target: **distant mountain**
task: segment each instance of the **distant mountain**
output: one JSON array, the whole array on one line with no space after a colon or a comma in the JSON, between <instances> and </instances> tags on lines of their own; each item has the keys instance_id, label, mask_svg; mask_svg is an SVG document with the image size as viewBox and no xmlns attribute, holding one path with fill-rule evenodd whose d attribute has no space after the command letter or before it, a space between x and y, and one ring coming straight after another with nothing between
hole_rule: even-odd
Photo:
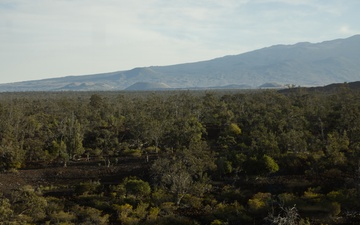
<instances>
[{"instance_id":1,"label":"distant mountain","mask_svg":"<svg viewBox=\"0 0 360 225\"><path fill-rule=\"evenodd\" d=\"M281 85L290 84L297 86L320 86L332 83L352 82L360 80L360 35L356 35L349 38L333 40L315 44L304 42L292 45L277 45L237 55L227 56L206 61L166 66L156 66L137 68L131 70L91 75L77 76L20 82L0 85L0 91L25 91L88 90L123 90L139 82L156 83L162 83L174 88L199 88L218 87L236 85L256 88L263 84L277 83Z\"/></svg>"},{"instance_id":2,"label":"distant mountain","mask_svg":"<svg viewBox=\"0 0 360 225\"><path fill-rule=\"evenodd\" d=\"M153 90L166 90L171 89L171 87L163 83L158 83L142 82L138 82L125 89L126 90L134 90L138 91Z\"/></svg>"},{"instance_id":3,"label":"distant mountain","mask_svg":"<svg viewBox=\"0 0 360 225\"><path fill-rule=\"evenodd\" d=\"M71 83L60 88L55 91L91 91L100 90L98 91L112 90L113 88L111 85L102 83L96 83L93 82L89 83Z\"/></svg>"},{"instance_id":4,"label":"distant mountain","mask_svg":"<svg viewBox=\"0 0 360 225\"><path fill-rule=\"evenodd\" d=\"M274 82L272 83L266 83L259 86L259 88L264 88L262 89L269 88L284 88L284 85L282 85Z\"/></svg>"},{"instance_id":5,"label":"distant mountain","mask_svg":"<svg viewBox=\"0 0 360 225\"><path fill-rule=\"evenodd\" d=\"M219 86L211 87L208 89L252 89L252 86L248 85L246 85L242 84L244 85L232 84L231 85Z\"/></svg>"}]
</instances>

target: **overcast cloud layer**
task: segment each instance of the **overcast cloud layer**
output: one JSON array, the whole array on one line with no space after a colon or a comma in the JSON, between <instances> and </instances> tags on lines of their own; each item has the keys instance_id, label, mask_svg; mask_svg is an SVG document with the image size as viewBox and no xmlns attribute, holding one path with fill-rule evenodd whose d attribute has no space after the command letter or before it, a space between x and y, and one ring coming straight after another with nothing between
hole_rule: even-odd
<instances>
[{"instance_id":1,"label":"overcast cloud layer","mask_svg":"<svg viewBox=\"0 0 360 225\"><path fill-rule=\"evenodd\" d=\"M156 65L166 65L205 60L228 55L239 54L248 51L277 44L292 44L303 41L318 42L340 38L344 38L360 33L360 0L200 0L196 1L184 0L56 0L0 0L0 83L31 80L72 75L81 75L130 69L137 67Z\"/></svg>"}]
</instances>

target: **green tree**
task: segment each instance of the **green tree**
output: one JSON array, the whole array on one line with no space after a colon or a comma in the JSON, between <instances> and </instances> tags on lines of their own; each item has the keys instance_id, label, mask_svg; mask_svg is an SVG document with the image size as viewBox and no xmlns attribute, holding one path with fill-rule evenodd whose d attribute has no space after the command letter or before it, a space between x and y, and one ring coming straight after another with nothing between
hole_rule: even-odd
<instances>
[{"instance_id":1,"label":"green tree","mask_svg":"<svg viewBox=\"0 0 360 225\"><path fill-rule=\"evenodd\" d=\"M176 152L171 158L165 155L154 162L151 169L157 180L158 184L164 188L169 192L173 194L176 204L180 205L181 201L185 195L189 193L200 196L209 189L207 173L206 172L215 168L214 158L204 142L191 142L188 149L178 150Z\"/></svg>"},{"instance_id":2,"label":"green tree","mask_svg":"<svg viewBox=\"0 0 360 225\"><path fill-rule=\"evenodd\" d=\"M82 143L83 141L83 136L84 136L82 127L78 120L76 119L74 114L72 114L72 115L66 122L66 130L64 134L63 135L64 142L66 143L66 149L71 160L75 157L73 156L84 154L85 150Z\"/></svg>"},{"instance_id":3,"label":"green tree","mask_svg":"<svg viewBox=\"0 0 360 225\"><path fill-rule=\"evenodd\" d=\"M331 166L336 165L345 165L346 161L345 153L349 153L349 146L350 142L346 132L344 132L342 136L340 134L336 132L332 132L327 135L326 155L329 157L329 161L331 165Z\"/></svg>"},{"instance_id":4,"label":"green tree","mask_svg":"<svg viewBox=\"0 0 360 225\"><path fill-rule=\"evenodd\" d=\"M35 191L35 189L28 185L16 190L14 190L11 195L11 202L14 212L14 214L18 217L22 215L26 215L28 218L28 222L34 222L39 221L45 218L46 216L47 200L40 194Z\"/></svg>"},{"instance_id":5,"label":"green tree","mask_svg":"<svg viewBox=\"0 0 360 225\"><path fill-rule=\"evenodd\" d=\"M264 155L262 159L263 161L266 173L270 173L269 174L277 172L279 169L279 167L275 160L269 156L265 155Z\"/></svg>"},{"instance_id":6,"label":"green tree","mask_svg":"<svg viewBox=\"0 0 360 225\"><path fill-rule=\"evenodd\" d=\"M23 165L24 157L24 153L22 149L19 149L19 147L10 143L8 144L1 144L0 147L0 171L4 171L14 169L19 169Z\"/></svg>"},{"instance_id":7,"label":"green tree","mask_svg":"<svg viewBox=\"0 0 360 225\"><path fill-rule=\"evenodd\" d=\"M138 224L145 219L148 213L147 210L149 206L149 204L140 202L135 209L131 204L118 205L114 205L114 207L118 214L118 220L123 224L127 225Z\"/></svg>"},{"instance_id":8,"label":"green tree","mask_svg":"<svg viewBox=\"0 0 360 225\"><path fill-rule=\"evenodd\" d=\"M253 157L248 158L244 163L244 169L247 174L256 175L266 175L274 173L278 171L279 167L275 160L271 157L267 155L263 155L261 158Z\"/></svg>"},{"instance_id":9,"label":"green tree","mask_svg":"<svg viewBox=\"0 0 360 225\"><path fill-rule=\"evenodd\" d=\"M90 96L90 103L89 103L92 108L95 109L99 109L104 106L104 101L103 97L102 97L98 94L94 94Z\"/></svg>"},{"instance_id":10,"label":"green tree","mask_svg":"<svg viewBox=\"0 0 360 225\"><path fill-rule=\"evenodd\" d=\"M144 200L151 195L151 188L149 183L140 179L136 177L126 177L122 183L116 186L112 187L112 189L116 194L116 196L123 196L126 198L133 198L136 200Z\"/></svg>"},{"instance_id":11,"label":"green tree","mask_svg":"<svg viewBox=\"0 0 360 225\"><path fill-rule=\"evenodd\" d=\"M57 155L57 158L60 160L62 160L64 168L65 167L67 167L67 164L70 158L69 153L68 155L67 147L64 141L62 141L59 143L55 141L52 142L51 150L52 154Z\"/></svg>"},{"instance_id":12,"label":"green tree","mask_svg":"<svg viewBox=\"0 0 360 225\"><path fill-rule=\"evenodd\" d=\"M249 211L255 214L263 214L266 212L267 212L271 205L272 201L271 197L271 193L269 193L257 192L253 197L248 200Z\"/></svg>"},{"instance_id":13,"label":"green tree","mask_svg":"<svg viewBox=\"0 0 360 225\"><path fill-rule=\"evenodd\" d=\"M196 118L192 117L189 118L179 119L175 121L172 125L170 124L170 128L166 134L164 134L165 144L168 148L175 149L188 148L190 143L200 142L201 141L203 136L206 132L206 131L202 124Z\"/></svg>"},{"instance_id":14,"label":"green tree","mask_svg":"<svg viewBox=\"0 0 360 225\"><path fill-rule=\"evenodd\" d=\"M5 198L4 196L0 196L0 221L7 222L9 222L12 218L14 215L14 213L11 207L11 203L10 203L9 199Z\"/></svg>"},{"instance_id":15,"label":"green tree","mask_svg":"<svg viewBox=\"0 0 360 225\"><path fill-rule=\"evenodd\" d=\"M76 220L76 224L86 225L88 224L92 224L105 225L109 223L109 215L107 214L103 214L103 212L102 211L95 208L76 205L70 210L77 216Z\"/></svg>"}]
</instances>

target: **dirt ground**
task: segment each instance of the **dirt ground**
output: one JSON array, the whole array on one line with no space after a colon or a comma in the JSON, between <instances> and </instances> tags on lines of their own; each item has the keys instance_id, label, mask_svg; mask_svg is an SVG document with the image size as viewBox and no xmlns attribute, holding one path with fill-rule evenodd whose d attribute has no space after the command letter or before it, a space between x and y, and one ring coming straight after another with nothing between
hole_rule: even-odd
<instances>
[{"instance_id":1,"label":"dirt ground","mask_svg":"<svg viewBox=\"0 0 360 225\"><path fill-rule=\"evenodd\" d=\"M105 184L115 184L121 182L122 179L128 176L136 176L140 178L144 178L149 176L149 171L150 163L146 163L143 158L129 157L119 157L116 164L110 165L109 167L105 166L103 161L75 162L69 162L67 167L63 167L62 165L40 166L36 168L27 169L23 169L13 172L0 173L0 193L8 194L12 190L17 189L25 185L30 185L35 188L42 186L42 187L64 185L70 186L78 184L82 182L91 180L95 181L99 181Z\"/></svg>"}]
</instances>

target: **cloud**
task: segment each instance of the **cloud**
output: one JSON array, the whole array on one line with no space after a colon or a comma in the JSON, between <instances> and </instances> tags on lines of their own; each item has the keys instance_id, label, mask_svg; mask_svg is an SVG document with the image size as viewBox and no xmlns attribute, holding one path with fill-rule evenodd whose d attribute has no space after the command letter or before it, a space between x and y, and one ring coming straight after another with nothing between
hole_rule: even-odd
<instances>
[{"instance_id":1,"label":"cloud","mask_svg":"<svg viewBox=\"0 0 360 225\"><path fill-rule=\"evenodd\" d=\"M141 1L119 0L0 0L0 42L7 45L0 45L0 74L10 74L13 79L19 74L25 74L34 78L54 74L64 75L103 72L115 70L130 69L136 66L163 65L203 60L230 54L235 54L275 44L289 44L300 41L317 41L334 39L341 35L353 34L360 18L357 11L359 4L357 0L350 0L345 3L339 0L201 0L197 1L183 0L151 0Z\"/></svg>"},{"instance_id":2,"label":"cloud","mask_svg":"<svg viewBox=\"0 0 360 225\"><path fill-rule=\"evenodd\" d=\"M339 33L343 35L352 35L359 34L360 32L355 30L348 25L342 25L338 30Z\"/></svg>"}]
</instances>

